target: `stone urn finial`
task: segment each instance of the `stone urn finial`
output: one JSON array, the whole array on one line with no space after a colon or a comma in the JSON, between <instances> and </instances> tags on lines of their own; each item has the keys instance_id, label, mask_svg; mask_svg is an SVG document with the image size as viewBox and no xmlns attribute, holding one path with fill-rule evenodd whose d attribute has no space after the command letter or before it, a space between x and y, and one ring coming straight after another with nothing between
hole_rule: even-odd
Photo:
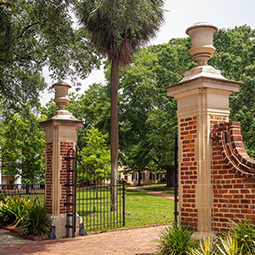
<instances>
[{"instance_id":1,"label":"stone urn finial","mask_svg":"<svg viewBox=\"0 0 255 255\"><path fill-rule=\"evenodd\" d=\"M62 82L58 83L57 83L52 86L55 90L55 97L54 102L56 102L56 103L59 108L59 110L64 110L65 108L65 107L70 100L68 98L68 91L71 86L69 84Z\"/></svg>"},{"instance_id":2,"label":"stone urn finial","mask_svg":"<svg viewBox=\"0 0 255 255\"><path fill-rule=\"evenodd\" d=\"M191 35L191 41L192 45L190 51L189 50L190 55L192 55L194 60L198 62L198 66L202 66L207 65L207 61L212 57L211 55L215 52L215 48L213 46L213 34L217 32L218 28L214 26L207 23L199 23L201 22L197 23L187 29L186 32L190 37Z\"/></svg>"},{"instance_id":3,"label":"stone urn finial","mask_svg":"<svg viewBox=\"0 0 255 255\"><path fill-rule=\"evenodd\" d=\"M61 119L72 120L76 120L73 116L69 111L65 110L65 107L70 100L69 101L68 94L68 90L72 87L68 84L63 82L58 82L60 83L57 83L52 86L55 90L55 96L54 103L55 101L58 107L58 110L57 110L52 114L51 119Z\"/></svg>"}]
</instances>

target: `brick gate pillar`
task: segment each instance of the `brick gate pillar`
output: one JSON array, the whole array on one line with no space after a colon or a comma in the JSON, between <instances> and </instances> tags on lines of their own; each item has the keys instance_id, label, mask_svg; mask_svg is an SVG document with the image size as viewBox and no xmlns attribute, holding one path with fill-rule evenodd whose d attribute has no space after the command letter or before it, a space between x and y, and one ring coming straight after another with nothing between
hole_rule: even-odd
<instances>
[{"instance_id":1,"label":"brick gate pillar","mask_svg":"<svg viewBox=\"0 0 255 255\"><path fill-rule=\"evenodd\" d=\"M221 75L220 71L216 70L211 66L207 65L207 60L210 59L215 50L212 44L213 39L213 35L218 29L214 26L207 24L198 23L187 29L186 33L191 36L192 46L189 52L197 62L197 66L184 74L184 78L177 84L166 87L167 95L176 98L178 106L177 114L178 118L179 148L179 175L178 179L179 183L179 221L181 225L189 224L195 231L202 232L212 232L212 228L211 217L213 209L213 200L211 176L211 165L213 160L217 160L217 156L212 152L212 142L210 138L210 132L213 125L221 121L222 122L228 121L229 117L229 95L239 91L239 86L243 83L228 80Z\"/></svg>"},{"instance_id":2,"label":"brick gate pillar","mask_svg":"<svg viewBox=\"0 0 255 255\"><path fill-rule=\"evenodd\" d=\"M57 238L66 236L66 231L65 227L66 223L66 208L64 204L66 201L66 186L65 188L67 173L67 163L65 159L67 155L67 151L71 148L75 149L75 147L77 140L77 129L82 126L83 122L74 118L72 114L65 109L66 104L70 101L68 98L68 90L71 86L65 83L58 83L53 85L55 92L55 101L59 108L52 115L48 120L40 123L41 127L45 129L46 133L45 181L45 206L47 211L52 217L52 226L55 226L55 233Z\"/></svg>"}]
</instances>

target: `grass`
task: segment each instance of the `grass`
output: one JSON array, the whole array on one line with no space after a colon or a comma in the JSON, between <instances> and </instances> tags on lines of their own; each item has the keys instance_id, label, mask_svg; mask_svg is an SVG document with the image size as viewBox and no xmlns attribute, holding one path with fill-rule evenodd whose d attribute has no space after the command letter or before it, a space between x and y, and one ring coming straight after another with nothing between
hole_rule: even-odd
<instances>
[{"instance_id":1,"label":"grass","mask_svg":"<svg viewBox=\"0 0 255 255\"><path fill-rule=\"evenodd\" d=\"M174 218L173 212L174 210L174 200L153 195L137 191L131 190L126 190L126 227L138 226L155 224L160 223L164 223L173 222Z\"/></svg>"},{"instance_id":2,"label":"grass","mask_svg":"<svg viewBox=\"0 0 255 255\"><path fill-rule=\"evenodd\" d=\"M152 184L154 185L147 186L147 185L144 187L136 187L143 190L145 190L158 191L163 193L170 194L174 194L174 188L168 188L167 189L166 184Z\"/></svg>"},{"instance_id":3,"label":"grass","mask_svg":"<svg viewBox=\"0 0 255 255\"><path fill-rule=\"evenodd\" d=\"M145 193L133 190L126 189L125 198L125 212L126 222L125 227L129 227L147 225L173 222L174 218L173 212L174 210L174 200ZM104 193L99 193L99 199L95 199L95 193L90 199L86 198L86 194L81 195L81 192L85 192L77 189L77 199L85 201L86 200L91 200L92 205L85 209L88 214L92 214L97 213L102 210L107 210L101 205L102 200L108 200L110 203L110 194ZM44 203L44 193L40 193L36 194L36 196L42 206ZM33 199L32 198L31 194L23 194L22 197ZM100 198L100 194L104 194L102 198ZM165 189L164 192L168 192ZM85 212L81 212L82 214Z\"/></svg>"}]
</instances>

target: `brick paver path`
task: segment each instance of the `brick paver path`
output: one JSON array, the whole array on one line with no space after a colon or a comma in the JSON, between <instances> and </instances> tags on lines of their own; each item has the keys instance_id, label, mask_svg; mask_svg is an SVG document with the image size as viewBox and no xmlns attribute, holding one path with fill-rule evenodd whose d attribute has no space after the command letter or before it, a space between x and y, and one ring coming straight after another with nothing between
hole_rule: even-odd
<instances>
[{"instance_id":1,"label":"brick paver path","mask_svg":"<svg viewBox=\"0 0 255 255\"><path fill-rule=\"evenodd\" d=\"M95 255L151 255L155 254L158 236L159 236L162 229L167 226L157 226L155 227L147 227L116 231L107 232L98 234L92 234L87 236L74 238L75 239L65 239L67 238L22 244L8 245L0 246L0 254L7 255L18 254L16 255L35 254L81 254L88 255L86 254Z\"/></svg>"},{"instance_id":2,"label":"brick paver path","mask_svg":"<svg viewBox=\"0 0 255 255\"><path fill-rule=\"evenodd\" d=\"M73 239L62 238L62 239L44 241L40 242L33 242L20 244L6 245L0 246L0 255L7 255L44 254L66 254L103 255L153 255L156 251L157 241L161 231L167 226L165 225L161 226L153 226L148 227L134 228L110 231L98 234L90 234L87 236L81 237L77 237ZM129 188L155 195L174 199L174 194L167 194L155 191L147 190L142 190L136 187L131 187Z\"/></svg>"}]
</instances>

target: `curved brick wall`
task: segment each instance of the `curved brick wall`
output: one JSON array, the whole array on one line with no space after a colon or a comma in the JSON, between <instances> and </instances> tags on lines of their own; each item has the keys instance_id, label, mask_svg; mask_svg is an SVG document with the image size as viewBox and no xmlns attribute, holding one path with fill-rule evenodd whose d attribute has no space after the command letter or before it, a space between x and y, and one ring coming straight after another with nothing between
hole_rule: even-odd
<instances>
[{"instance_id":1,"label":"curved brick wall","mask_svg":"<svg viewBox=\"0 0 255 255\"><path fill-rule=\"evenodd\" d=\"M241 124L238 122L226 122L219 119L218 123L214 123L211 127L212 149L211 180L213 187L212 227L212 231L217 232L228 229L231 225L231 221L237 221L246 219L255 221L255 161L248 156L244 146L241 134Z\"/></svg>"},{"instance_id":2,"label":"curved brick wall","mask_svg":"<svg viewBox=\"0 0 255 255\"><path fill-rule=\"evenodd\" d=\"M226 122L215 126L211 134L211 138L218 139L219 144L221 149L222 155L224 159L233 170L240 175L244 177L251 178L255 178L255 161L249 157L246 151L244 146L243 141L241 134L241 122Z\"/></svg>"}]
</instances>

